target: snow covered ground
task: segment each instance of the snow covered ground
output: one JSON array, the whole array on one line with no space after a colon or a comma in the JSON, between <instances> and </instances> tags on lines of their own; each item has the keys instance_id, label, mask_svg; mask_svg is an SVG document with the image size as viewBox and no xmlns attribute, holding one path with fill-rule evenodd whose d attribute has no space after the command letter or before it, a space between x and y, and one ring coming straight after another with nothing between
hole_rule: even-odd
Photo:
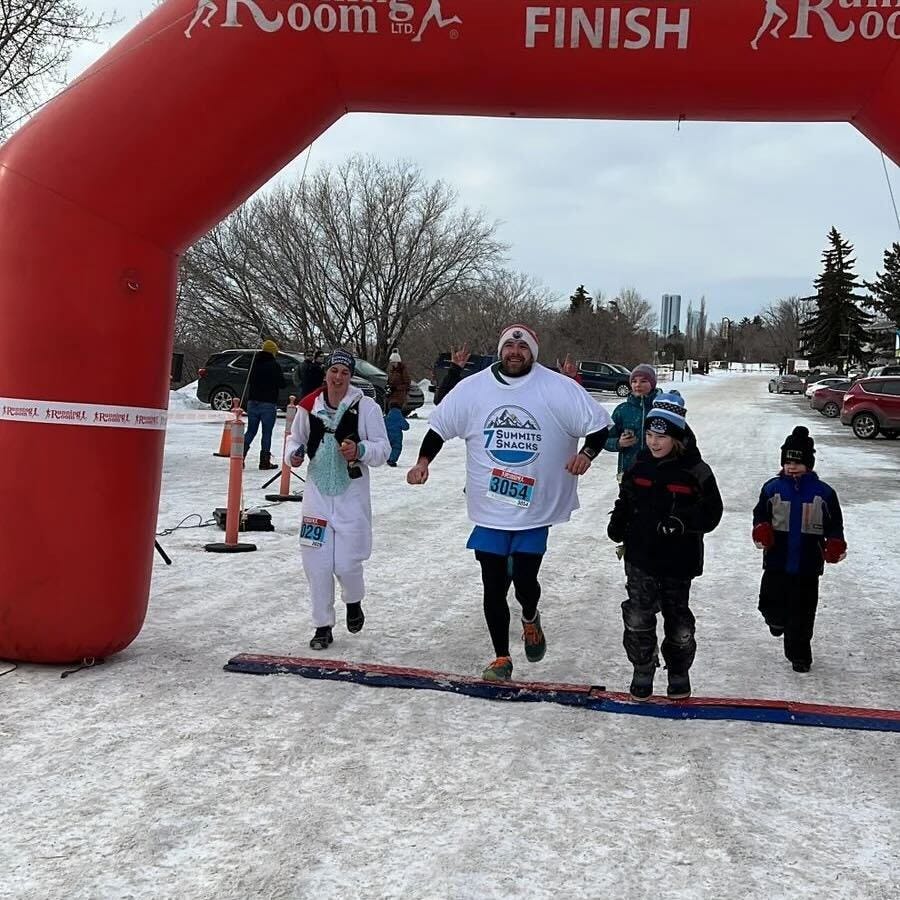
<instances>
[{"instance_id":1,"label":"snow covered ground","mask_svg":"<svg viewBox=\"0 0 900 900\"><path fill-rule=\"evenodd\" d=\"M502 704L452 695L224 673L221 666L238 651L310 656L307 593L296 547L300 504L270 508L277 531L250 535L258 552L231 556L206 554L202 544L222 537L216 528L182 529L160 539L175 563L167 568L157 556L147 625L132 646L102 666L59 680L60 669L24 665L0 678L0 898L648 898L900 898L900 735L737 723L675 722L532 704ZM810 412L800 398L767 394L767 375L720 374L680 384L703 452L717 475L727 510L721 525L707 540L707 572L693 587L699 649L693 676L696 694L778 698L891 708L900 706L898 583L900 579L900 442L861 442L840 424ZM479 574L466 542L462 444L447 444L424 488L409 488L403 478L428 422L413 418L400 468L374 472L375 552L367 568L366 630L351 637L339 623L329 656L477 674L492 655L481 612ZM844 507L850 553L823 578L812 673L794 674L755 610L760 560L749 539L750 513L762 482L778 468L779 445L795 424L808 424L817 442L819 474L836 486ZM517 678L595 683L626 690L630 672L621 644L622 569L604 530L616 490L614 457L603 454L581 484L582 508L568 525L554 528L542 575L542 613L550 647L544 661L531 666L514 647ZM212 456L221 436L219 424L173 421L169 426L159 521L160 531L194 512L204 520L225 501L228 463ZM247 502L263 504L263 474L247 467Z\"/></svg>"}]
</instances>

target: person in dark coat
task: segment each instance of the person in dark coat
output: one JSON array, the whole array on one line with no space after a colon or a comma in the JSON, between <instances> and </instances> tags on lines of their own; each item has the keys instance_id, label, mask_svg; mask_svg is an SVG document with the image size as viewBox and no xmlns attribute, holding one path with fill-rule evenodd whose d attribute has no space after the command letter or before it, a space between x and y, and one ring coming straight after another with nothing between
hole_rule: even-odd
<instances>
[{"instance_id":1,"label":"person in dark coat","mask_svg":"<svg viewBox=\"0 0 900 900\"><path fill-rule=\"evenodd\" d=\"M630 691L634 699L645 700L652 694L654 674L659 664L655 613L662 611L665 635L661 649L668 671L668 696L674 700L691 696L689 672L696 652L695 621L689 605L691 581L702 574L704 558L703 536L718 526L724 509L715 478L695 447L685 444L685 405L678 394L676 400L657 400L646 419L645 447L632 467L624 473L608 529L609 538L623 543L628 600L622 603L624 627L623 645L634 669Z\"/></svg>"},{"instance_id":2,"label":"person in dark coat","mask_svg":"<svg viewBox=\"0 0 900 900\"><path fill-rule=\"evenodd\" d=\"M311 359L305 359L295 371L295 383L299 386L301 399L317 389L324 383L325 369L323 364L324 354L321 349L317 349Z\"/></svg>"},{"instance_id":3,"label":"person in dark coat","mask_svg":"<svg viewBox=\"0 0 900 900\"><path fill-rule=\"evenodd\" d=\"M763 552L763 572L759 596L759 609L773 636L784 637L784 653L796 672L809 672L812 661L811 644L818 601L819 578L824 572L824 562L836 564L844 558L847 547L844 537L842 512L836 492L813 471L815 460L814 440L805 426L796 426L781 447L781 472L763 485L758 502L753 512L753 540Z\"/></svg>"},{"instance_id":4,"label":"person in dark coat","mask_svg":"<svg viewBox=\"0 0 900 900\"><path fill-rule=\"evenodd\" d=\"M278 348L274 341L266 340L255 354L249 371L246 394L247 428L244 441L244 457L246 458L258 429L262 425L262 432L259 468L263 470L280 468L271 461L271 441L277 413L277 406L281 389L287 386L282 370L276 359Z\"/></svg>"},{"instance_id":5,"label":"person in dark coat","mask_svg":"<svg viewBox=\"0 0 900 900\"><path fill-rule=\"evenodd\" d=\"M406 406L411 385L411 378L397 348L394 348L389 358L387 386L387 394L385 398L385 406L388 410L392 402L397 402L402 411Z\"/></svg>"}]
</instances>

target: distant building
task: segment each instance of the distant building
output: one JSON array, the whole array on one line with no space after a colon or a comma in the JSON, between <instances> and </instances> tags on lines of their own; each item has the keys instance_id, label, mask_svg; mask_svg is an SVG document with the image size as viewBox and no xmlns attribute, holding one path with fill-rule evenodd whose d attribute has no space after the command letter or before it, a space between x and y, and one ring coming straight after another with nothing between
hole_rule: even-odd
<instances>
[{"instance_id":1,"label":"distant building","mask_svg":"<svg viewBox=\"0 0 900 900\"><path fill-rule=\"evenodd\" d=\"M676 330L680 330L681 306L681 295L673 294L663 294L662 299L659 326L660 332L663 336L667 336Z\"/></svg>"},{"instance_id":2,"label":"distant building","mask_svg":"<svg viewBox=\"0 0 900 900\"><path fill-rule=\"evenodd\" d=\"M689 308L687 314L686 321L685 334L688 340L698 340L701 325L701 315L700 311Z\"/></svg>"}]
</instances>

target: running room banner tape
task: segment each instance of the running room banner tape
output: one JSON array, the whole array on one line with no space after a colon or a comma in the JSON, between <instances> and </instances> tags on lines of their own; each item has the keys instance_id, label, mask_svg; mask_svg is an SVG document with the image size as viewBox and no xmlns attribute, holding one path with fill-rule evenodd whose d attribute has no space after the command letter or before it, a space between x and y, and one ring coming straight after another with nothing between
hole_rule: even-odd
<instances>
[{"instance_id":1,"label":"running room banner tape","mask_svg":"<svg viewBox=\"0 0 900 900\"><path fill-rule=\"evenodd\" d=\"M37 400L10 398L0 398L0 420L61 425L74 425L152 430L166 430L167 411L158 409Z\"/></svg>"}]
</instances>

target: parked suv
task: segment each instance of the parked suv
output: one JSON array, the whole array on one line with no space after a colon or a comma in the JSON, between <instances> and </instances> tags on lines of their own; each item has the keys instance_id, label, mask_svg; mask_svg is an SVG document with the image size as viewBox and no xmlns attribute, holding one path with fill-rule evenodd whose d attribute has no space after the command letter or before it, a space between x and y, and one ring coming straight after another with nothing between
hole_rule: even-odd
<instances>
[{"instance_id":1,"label":"parked suv","mask_svg":"<svg viewBox=\"0 0 900 900\"><path fill-rule=\"evenodd\" d=\"M630 373L613 364L595 361L578 361L578 372L581 377L581 384L587 391L614 391L619 397L626 397L631 393L630 382Z\"/></svg>"},{"instance_id":2,"label":"parked suv","mask_svg":"<svg viewBox=\"0 0 900 900\"><path fill-rule=\"evenodd\" d=\"M198 371L197 397L202 402L209 403L213 409L225 411L232 409L232 398L243 396L250 365L256 351L252 349L230 349L213 354ZM279 394L278 406L284 410L291 396L299 394L299 387L294 382L294 372L305 357L301 352L279 351L276 358L282 369L287 385ZM365 395L376 400L376 388L365 378L357 375L351 379L351 383L362 390Z\"/></svg>"},{"instance_id":3,"label":"parked suv","mask_svg":"<svg viewBox=\"0 0 900 900\"><path fill-rule=\"evenodd\" d=\"M867 372L866 377L887 376L900 376L900 365L883 365L872 368Z\"/></svg>"},{"instance_id":4,"label":"parked suv","mask_svg":"<svg viewBox=\"0 0 900 900\"><path fill-rule=\"evenodd\" d=\"M900 433L900 377L877 377L861 379L854 383L844 395L841 416L842 424L851 426L855 435L862 439L873 439L880 431L887 439L896 439Z\"/></svg>"}]
</instances>

